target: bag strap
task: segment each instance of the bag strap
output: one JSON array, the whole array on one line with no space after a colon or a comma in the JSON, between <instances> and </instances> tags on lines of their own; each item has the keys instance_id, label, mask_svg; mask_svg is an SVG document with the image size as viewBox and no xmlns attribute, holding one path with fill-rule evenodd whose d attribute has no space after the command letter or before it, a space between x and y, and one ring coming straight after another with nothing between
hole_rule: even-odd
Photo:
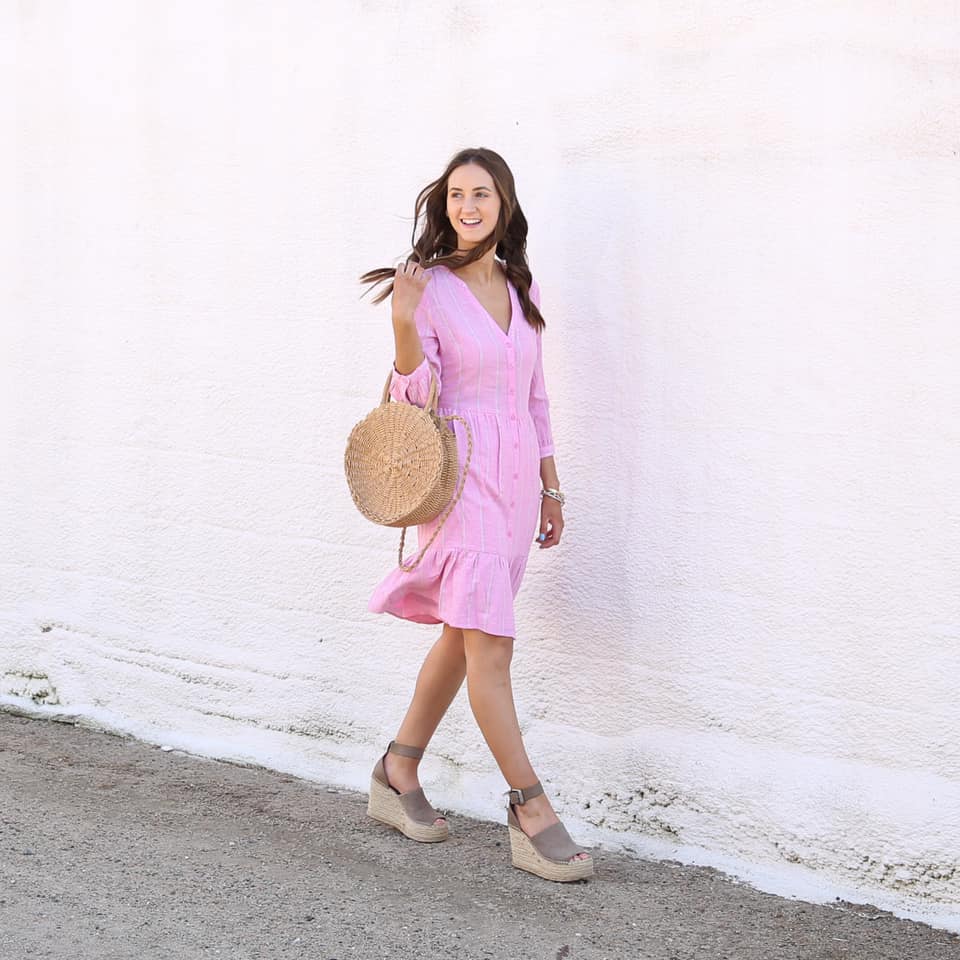
<instances>
[{"instance_id":1,"label":"bag strap","mask_svg":"<svg viewBox=\"0 0 960 960\"><path fill-rule=\"evenodd\" d=\"M419 564L427 549L432 545L444 523L459 500L462 494L473 449L472 431L468 422L458 415L449 415L438 418L445 421L458 420L463 424L467 432L468 448L461 479L455 495L442 513L440 522L427 543L422 549L413 564L405 565L403 559L403 552L406 528L402 529L398 558L398 567L405 572L410 572Z\"/></svg>"},{"instance_id":2,"label":"bag strap","mask_svg":"<svg viewBox=\"0 0 960 960\"><path fill-rule=\"evenodd\" d=\"M430 367L430 386L427 400L423 409L430 413L436 413L438 400L436 378L431 367ZM392 369L387 378L382 394L381 404L387 404L390 399L389 389L395 372Z\"/></svg>"}]
</instances>

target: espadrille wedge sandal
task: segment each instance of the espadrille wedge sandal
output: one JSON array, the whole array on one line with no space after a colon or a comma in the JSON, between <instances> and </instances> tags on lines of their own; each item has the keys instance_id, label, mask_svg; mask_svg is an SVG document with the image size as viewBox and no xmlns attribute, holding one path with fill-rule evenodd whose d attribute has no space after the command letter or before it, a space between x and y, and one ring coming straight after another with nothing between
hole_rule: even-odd
<instances>
[{"instance_id":1,"label":"espadrille wedge sandal","mask_svg":"<svg viewBox=\"0 0 960 960\"><path fill-rule=\"evenodd\" d=\"M533 787L507 790L507 817L513 866L525 870L545 879L563 882L578 880L594 875L593 858L569 859L577 854L588 852L574 843L563 824L558 821L531 837L524 832L514 809L514 804L521 805L544 792L539 780Z\"/></svg>"},{"instance_id":2,"label":"espadrille wedge sandal","mask_svg":"<svg viewBox=\"0 0 960 960\"><path fill-rule=\"evenodd\" d=\"M409 838L421 842L437 842L447 839L449 832L446 822L439 824L433 823L437 818L445 816L432 808L426 799L422 787L401 793L388 782L384 761L388 752L415 759L422 757L424 750L420 748L404 745L391 741L386 751L378 761L372 773L367 812L370 817L395 828Z\"/></svg>"}]
</instances>

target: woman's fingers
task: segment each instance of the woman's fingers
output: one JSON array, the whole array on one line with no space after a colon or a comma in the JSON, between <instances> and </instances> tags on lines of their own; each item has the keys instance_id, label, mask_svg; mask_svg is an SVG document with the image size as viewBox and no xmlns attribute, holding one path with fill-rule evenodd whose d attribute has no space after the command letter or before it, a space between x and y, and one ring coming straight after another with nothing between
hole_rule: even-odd
<instances>
[{"instance_id":1,"label":"woman's fingers","mask_svg":"<svg viewBox=\"0 0 960 960\"><path fill-rule=\"evenodd\" d=\"M424 268L419 264L411 260L399 265L395 268L395 280L408 281L425 286L429 277Z\"/></svg>"},{"instance_id":2,"label":"woman's fingers","mask_svg":"<svg viewBox=\"0 0 960 960\"><path fill-rule=\"evenodd\" d=\"M398 313L409 313L416 310L430 277L424 268L417 263L411 260L395 266L395 275L393 283L392 300L394 311Z\"/></svg>"},{"instance_id":3,"label":"woman's fingers","mask_svg":"<svg viewBox=\"0 0 960 960\"><path fill-rule=\"evenodd\" d=\"M548 548L557 545L560 541L564 525L561 509L559 504L552 500L547 504L547 498L543 499L541 509L541 521L539 534L537 539L540 549Z\"/></svg>"}]
</instances>

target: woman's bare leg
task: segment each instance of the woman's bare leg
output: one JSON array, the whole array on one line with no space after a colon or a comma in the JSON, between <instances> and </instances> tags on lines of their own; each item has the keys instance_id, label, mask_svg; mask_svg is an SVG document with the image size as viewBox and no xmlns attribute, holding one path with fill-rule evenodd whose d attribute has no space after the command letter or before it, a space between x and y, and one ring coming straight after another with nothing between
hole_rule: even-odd
<instances>
[{"instance_id":1,"label":"woman's bare leg","mask_svg":"<svg viewBox=\"0 0 960 960\"><path fill-rule=\"evenodd\" d=\"M491 635L479 630L464 629L462 633L470 704L481 731L504 777L511 788L520 789L534 785L538 780L526 753L514 704L510 672L514 638ZM559 820L545 793L514 807L523 831L532 836ZM576 854L576 859L587 858L588 853Z\"/></svg>"},{"instance_id":2,"label":"woman's bare leg","mask_svg":"<svg viewBox=\"0 0 960 960\"><path fill-rule=\"evenodd\" d=\"M425 748L459 690L464 678L466 669L462 631L445 624L441 635L428 653L419 672L413 698L395 738L398 743ZM391 785L402 793L419 787L417 770L420 760L389 753L384 762L386 776ZM434 821L439 824L446 821L441 817Z\"/></svg>"}]
</instances>

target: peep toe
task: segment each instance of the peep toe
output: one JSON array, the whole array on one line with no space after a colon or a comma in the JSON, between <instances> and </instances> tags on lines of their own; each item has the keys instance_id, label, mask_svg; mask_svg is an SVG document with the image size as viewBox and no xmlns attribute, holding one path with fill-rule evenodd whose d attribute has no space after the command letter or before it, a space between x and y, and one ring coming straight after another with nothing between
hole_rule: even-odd
<instances>
[{"instance_id":1,"label":"peep toe","mask_svg":"<svg viewBox=\"0 0 960 960\"><path fill-rule=\"evenodd\" d=\"M539 781L531 787L507 791L507 818L513 866L549 880L564 882L582 879L594 875L594 866L592 857L571 860L577 853L589 853L574 843L563 824L558 821L532 836L527 835L522 828L513 805L522 805L545 791Z\"/></svg>"},{"instance_id":2,"label":"peep toe","mask_svg":"<svg viewBox=\"0 0 960 960\"><path fill-rule=\"evenodd\" d=\"M378 761L372 773L367 810L369 817L393 827L409 838L421 842L439 842L448 838L449 832L446 822L439 824L433 822L439 817L445 817L429 804L421 787L401 793L388 782L384 762L388 752L415 759L422 757L424 749L401 744L391 741L387 749Z\"/></svg>"}]
</instances>

